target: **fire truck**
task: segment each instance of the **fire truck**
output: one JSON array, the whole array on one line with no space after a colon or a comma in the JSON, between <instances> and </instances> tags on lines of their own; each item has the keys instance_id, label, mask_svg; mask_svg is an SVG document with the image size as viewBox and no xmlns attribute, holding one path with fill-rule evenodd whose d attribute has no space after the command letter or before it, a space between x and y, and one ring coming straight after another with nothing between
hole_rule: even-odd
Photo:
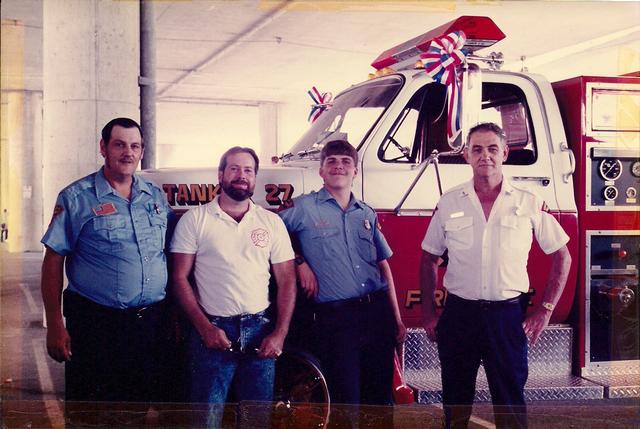
<instances>
[{"instance_id":1,"label":"fire truck","mask_svg":"<svg viewBox=\"0 0 640 429\"><path fill-rule=\"evenodd\" d=\"M640 395L640 330L639 326L640 210L640 78L583 76L552 83L540 75L500 70L501 54L481 55L481 51L506 37L489 17L464 16L386 51L373 62L374 76L339 93L330 103L319 99L316 119L305 134L273 165L260 168L253 201L273 210L298 195L322 188L318 158L325 142L344 137L357 147L360 159L353 193L376 210L382 230L395 254L390 260L403 319L408 328L408 337L398 363L397 402L441 403L441 385L436 345L428 340L420 324L421 300L418 277L422 240L441 193L470 179L472 172L461 156L468 128L479 122L495 122L504 129L510 152L503 168L504 176L517 186L532 190L543 198L549 210L570 237L568 245L573 261L566 288L540 341L529 350L530 375L525 394L529 400L613 398ZM173 208L179 212L211 200L219 191L215 169L150 169L142 173L163 187ZM538 304L542 297L551 262L534 242L529 257L530 305ZM482 369L478 379L476 400L491 400ZM439 45L435 68L442 68L437 74L429 73L429 52ZM435 294L439 306L446 300L446 290L439 288ZM310 385L322 377L321 371L313 374ZM329 400L325 387L320 400ZM291 362L298 372L303 364ZM451 133L456 122L460 132ZM452 42L451 35L462 36Z\"/></svg>"}]
</instances>

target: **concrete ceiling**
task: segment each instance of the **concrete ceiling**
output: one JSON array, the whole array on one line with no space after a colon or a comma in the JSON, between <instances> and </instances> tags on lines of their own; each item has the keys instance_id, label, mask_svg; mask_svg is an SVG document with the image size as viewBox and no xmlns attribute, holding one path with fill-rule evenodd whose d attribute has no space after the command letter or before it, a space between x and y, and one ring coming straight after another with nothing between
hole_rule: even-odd
<instances>
[{"instance_id":1,"label":"concrete ceiling","mask_svg":"<svg viewBox=\"0 0 640 429\"><path fill-rule=\"evenodd\" d=\"M337 91L365 79L372 70L370 63L384 50L462 15L483 15L491 17L508 37L490 49L503 52L508 67L519 70L523 65L554 80L579 74L620 74L640 70L640 1L493 1L489 0L447 1L377 1L355 0L350 1L208 0L155 1L157 48L157 76L160 101L195 99L217 103L262 101L304 103L310 102L305 92L314 84L321 91ZM2 18L22 20L28 31L25 60L25 79L30 89L41 89L42 58L42 2L63 0L1 0Z\"/></svg>"},{"instance_id":2,"label":"concrete ceiling","mask_svg":"<svg viewBox=\"0 0 640 429\"><path fill-rule=\"evenodd\" d=\"M321 91L336 91L363 80L372 69L370 64L382 51L463 15L485 15L491 17L508 37L487 51L501 51L513 70L525 65L530 71L555 74L552 78L563 78L558 69L573 62L583 64L585 59L619 73L621 49L637 61L640 50L640 2L518 1L257 1L164 1L156 3L157 29L157 75L160 100L193 98L215 100L284 101L307 96L305 91L315 84ZM577 74L598 73L598 67L590 66Z\"/></svg>"}]
</instances>

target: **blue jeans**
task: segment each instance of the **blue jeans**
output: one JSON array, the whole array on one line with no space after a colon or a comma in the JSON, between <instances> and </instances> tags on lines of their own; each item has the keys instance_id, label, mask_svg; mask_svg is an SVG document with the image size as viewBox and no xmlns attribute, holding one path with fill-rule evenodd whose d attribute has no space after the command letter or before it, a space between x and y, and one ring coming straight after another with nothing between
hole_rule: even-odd
<instances>
[{"instance_id":1,"label":"blue jeans","mask_svg":"<svg viewBox=\"0 0 640 429\"><path fill-rule=\"evenodd\" d=\"M254 314L247 314L229 317L208 316L211 323L224 331L228 338L233 344L233 351L223 351L206 348L198 332L193 330L191 338L191 402L206 402L210 404L207 419L207 428L216 428L220 426L224 409L223 408L231 388L237 401L271 401L273 397L275 366L275 360L259 358L254 351L259 348L263 339L272 332L272 324L263 312Z\"/></svg>"}]
</instances>

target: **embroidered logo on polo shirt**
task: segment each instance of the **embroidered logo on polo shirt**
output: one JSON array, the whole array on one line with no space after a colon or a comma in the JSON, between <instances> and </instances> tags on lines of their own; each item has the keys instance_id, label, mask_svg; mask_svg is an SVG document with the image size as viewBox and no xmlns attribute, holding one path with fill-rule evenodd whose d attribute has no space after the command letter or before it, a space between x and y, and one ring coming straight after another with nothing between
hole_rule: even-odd
<instances>
[{"instance_id":1,"label":"embroidered logo on polo shirt","mask_svg":"<svg viewBox=\"0 0 640 429\"><path fill-rule=\"evenodd\" d=\"M267 246L269 242L269 232L262 228L257 228L251 232L251 239L254 245L262 248Z\"/></svg>"}]
</instances>

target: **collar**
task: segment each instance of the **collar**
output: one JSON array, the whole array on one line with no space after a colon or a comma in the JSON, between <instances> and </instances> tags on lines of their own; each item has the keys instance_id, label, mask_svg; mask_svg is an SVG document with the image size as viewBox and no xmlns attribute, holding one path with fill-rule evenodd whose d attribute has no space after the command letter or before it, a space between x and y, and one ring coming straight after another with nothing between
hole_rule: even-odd
<instances>
[{"instance_id":1,"label":"collar","mask_svg":"<svg viewBox=\"0 0 640 429\"><path fill-rule=\"evenodd\" d=\"M211 214L215 216L220 218L225 217L230 218L230 216L220 207L219 202L219 194L211 202L207 204L207 210ZM243 221L247 216L251 216L255 212L256 208L255 203L249 198L249 210L244 214Z\"/></svg>"},{"instance_id":2,"label":"collar","mask_svg":"<svg viewBox=\"0 0 640 429\"><path fill-rule=\"evenodd\" d=\"M96 193L97 198L99 199L109 194L115 194L115 190L113 188L109 183L106 178L104 174L104 167L101 167L98 171L94 179L95 183ZM135 195L140 192L144 192L152 196L152 192L147 182L141 180L138 176L134 174L133 177L132 188L133 194L131 195Z\"/></svg>"},{"instance_id":3,"label":"collar","mask_svg":"<svg viewBox=\"0 0 640 429\"><path fill-rule=\"evenodd\" d=\"M316 197L318 202L322 203L333 200L337 205L337 202L334 196L330 194L328 190L323 186L317 193ZM360 200L356 199L352 192L351 194L350 201L348 208L355 207L363 209L363 204Z\"/></svg>"},{"instance_id":4,"label":"collar","mask_svg":"<svg viewBox=\"0 0 640 429\"><path fill-rule=\"evenodd\" d=\"M465 183L460 191L460 196L466 197L470 195L475 193L474 185L473 182L473 178L471 180ZM515 190L510 180L506 179L503 174L502 184L500 194L504 193L508 195L512 194Z\"/></svg>"}]
</instances>

